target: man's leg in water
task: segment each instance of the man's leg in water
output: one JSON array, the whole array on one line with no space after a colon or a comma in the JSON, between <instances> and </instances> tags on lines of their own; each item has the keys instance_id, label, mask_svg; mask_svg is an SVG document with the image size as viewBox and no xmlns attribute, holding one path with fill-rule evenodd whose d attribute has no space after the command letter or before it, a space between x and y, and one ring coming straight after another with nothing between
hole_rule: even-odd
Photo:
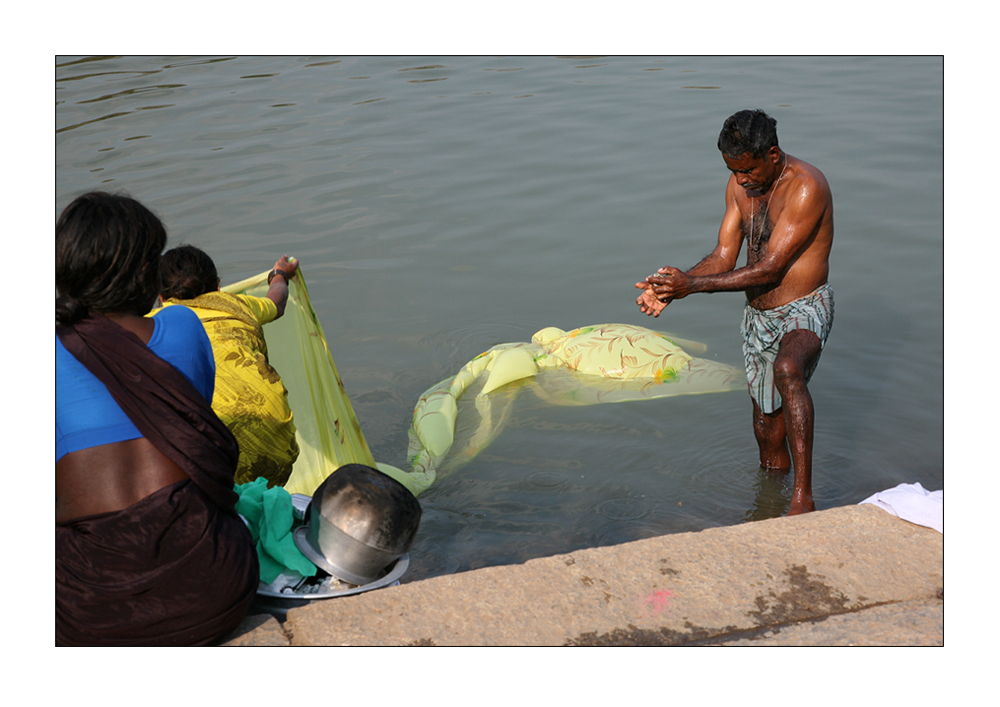
<instances>
[{"instance_id":1,"label":"man's leg in water","mask_svg":"<svg viewBox=\"0 0 1000 707\"><path fill-rule=\"evenodd\" d=\"M786 441L785 424L782 408L770 413L764 413L755 400L751 396L751 401L753 405L753 426L760 453L760 464L763 469L770 471L788 471L791 467L791 459Z\"/></svg>"},{"instance_id":2,"label":"man's leg in water","mask_svg":"<svg viewBox=\"0 0 1000 707\"><path fill-rule=\"evenodd\" d=\"M793 330L783 337L773 366L775 386L782 397L782 413L785 435L790 449L794 475L793 491L788 515L794 515L815 510L811 486L811 473L814 419L813 401L807 387L805 373L814 363L822 348L819 337L810 330Z\"/></svg>"}]
</instances>

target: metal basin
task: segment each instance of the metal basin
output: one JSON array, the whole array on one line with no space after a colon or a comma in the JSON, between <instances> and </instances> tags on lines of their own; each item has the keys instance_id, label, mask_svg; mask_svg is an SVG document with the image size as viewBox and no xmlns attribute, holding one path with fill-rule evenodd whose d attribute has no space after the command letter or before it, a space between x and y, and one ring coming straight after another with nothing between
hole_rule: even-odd
<instances>
[{"instance_id":1,"label":"metal basin","mask_svg":"<svg viewBox=\"0 0 1000 707\"><path fill-rule=\"evenodd\" d=\"M349 464L340 468L324 481L315 492L306 515L307 524L296 530L293 536L297 546L314 564L334 576L353 584L366 585L380 577L385 569L409 550L417 532L422 512L418 501L402 484L373 468L358 464Z\"/></svg>"}]
</instances>

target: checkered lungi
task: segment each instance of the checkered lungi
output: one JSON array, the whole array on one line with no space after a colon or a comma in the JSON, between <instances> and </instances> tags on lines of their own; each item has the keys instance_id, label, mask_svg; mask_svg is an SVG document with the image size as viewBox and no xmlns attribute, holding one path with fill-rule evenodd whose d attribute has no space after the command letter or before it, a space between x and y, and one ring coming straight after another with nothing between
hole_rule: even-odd
<instances>
[{"instance_id":1,"label":"checkered lungi","mask_svg":"<svg viewBox=\"0 0 1000 707\"><path fill-rule=\"evenodd\" d=\"M764 413L770 413L781 408L783 400L774 385L773 366L783 336L790 331L804 329L814 332L820 339L822 352L832 327L834 315L834 293L828 282L805 297L772 309L759 310L747 304L744 311L744 318L741 328L744 356L750 394ZM805 374L806 382L811 379L819 359L819 353Z\"/></svg>"}]
</instances>

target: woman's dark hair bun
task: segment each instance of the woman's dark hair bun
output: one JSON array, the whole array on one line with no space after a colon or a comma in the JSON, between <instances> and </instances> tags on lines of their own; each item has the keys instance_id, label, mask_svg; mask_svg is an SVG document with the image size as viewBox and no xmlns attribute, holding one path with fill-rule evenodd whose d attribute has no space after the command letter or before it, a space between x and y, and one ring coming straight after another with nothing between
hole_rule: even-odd
<instances>
[{"instance_id":1,"label":"woman's dark hair bun","mask_svg":"<svg viewBox=\"0 0 1000 707\"><path fill-rule=\"evenodd\" d=\"M174 248L164 253L161 259L161 283L160 294L163 299L172 299L189 300L217 289L219 282L216 266L210 256L195 246L186 244Z\"/></svg>"},{"instance_id":2,"label":"woman's dark hair bun","mask_svg":"<svg viewBox=\"0 0 1000 707\"><path fill-rule=\"evenodd\" d=\"M89 308L77 301L67 296L58 296L56 300L56 319L57 323L67 326L74 324L84 318L89 314Z\"/></svg>"}]
</instances>

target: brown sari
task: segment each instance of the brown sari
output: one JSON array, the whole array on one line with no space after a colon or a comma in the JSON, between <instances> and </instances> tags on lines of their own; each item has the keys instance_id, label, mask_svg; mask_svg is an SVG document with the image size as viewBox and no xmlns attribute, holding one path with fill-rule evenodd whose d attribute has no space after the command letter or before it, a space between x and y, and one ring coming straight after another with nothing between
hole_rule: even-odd
<instances>
[{"instance_id":1,"label":"brown sari","mask_svg":"<svg viewBox=\"0 0 1000 707\"><path fill-rule=\"evenodd\" d=\"M143 435L191 478L167 486L123 510L73 520L56 528L56 644L61 645L202 645L217 642L237 626L250 608L258 583L258 562L251 535L235 511L233 477L238 451L235 439L194 386L170 364L152 353L138 337L103 317L93 315L70 327L57 327L57 333L67 350L108 387L110 393Z\"/></svg>"}]
</instances>

